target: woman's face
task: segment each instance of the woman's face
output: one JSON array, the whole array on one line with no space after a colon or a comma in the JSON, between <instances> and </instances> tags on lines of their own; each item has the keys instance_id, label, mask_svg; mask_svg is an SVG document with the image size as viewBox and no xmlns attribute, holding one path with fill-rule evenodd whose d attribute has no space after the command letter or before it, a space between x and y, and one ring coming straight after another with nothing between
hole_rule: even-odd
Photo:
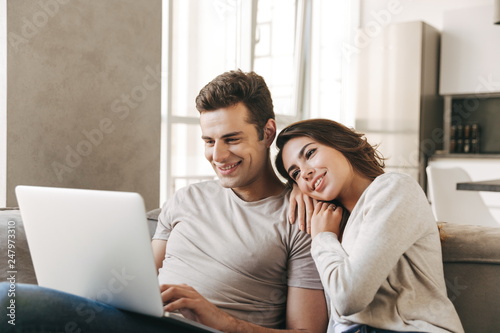
<instances>
[{"instance_id":1,"label":"woman's face","mask_svg":"<svg viewBox=\"0 0 500 333\"><path fill-rule=\"evenodd\" d=\"M306 137L299 137L289 140L282 149L282 157L284 166L290 176L297 184L302 192L307 195L318 200L327 201L335 199L341 200L342 193L348 191L350 185L353 180L353 168L349 162L342 153L331 147L319 143L313 139Z\"/></svg>"}]
</instances>

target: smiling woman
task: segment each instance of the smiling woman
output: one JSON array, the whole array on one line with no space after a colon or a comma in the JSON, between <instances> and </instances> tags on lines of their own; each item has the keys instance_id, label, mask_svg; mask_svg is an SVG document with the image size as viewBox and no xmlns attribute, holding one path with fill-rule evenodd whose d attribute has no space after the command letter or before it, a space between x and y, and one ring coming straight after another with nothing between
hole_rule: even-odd
<instances>
[{"instance_id":1,"label":"smiling woman","mask_svg":"<svg viewBox=\"0 0 500 333\"><path fill-rule=\"evenodd\" d=\"M369 178L373 179L383 173L384 163L384 159L380 153L364 138L363 134L356 132L337 122L324 119L314 119L295 123L285 128L278 137L277 141L277 145L280 150L276 158L276 164L279 172L286 178L293 181L296 181L289 172L288 168L283 164L284 158L284 145L293 138L299 137L306 138L317 143L321 143L332 148L342 155L343 158L347 159L356 172L364 175ZM305 149L298 151L304 153Z\"/></svg>"},{"instance_id":2,"label":"smiling woman","mask_svg":"<svg viewBox=\"0 0 500 333\"><path fill-rule=\"evenodd\" d=\"M281 175L297 185L303 193L317 200L311 219L312 254L329 298L330 316L329 333L354 332L362 327L368 332L464 332L453 305L448 297L444 278L439 231L425 195L418 183L408 175L396 173L384 173L383 159L374 147L370 145L362 135L334 121L323 119L313 119L298 122L286 127L278 136L277 145L280 150L276 159L277 168ZM439 311L430 310L428 304L437 305ZM350 218L345 222L342 215L346 211ZM330 204L334 199L340 206Z\"/></svg>"}]
</instances>

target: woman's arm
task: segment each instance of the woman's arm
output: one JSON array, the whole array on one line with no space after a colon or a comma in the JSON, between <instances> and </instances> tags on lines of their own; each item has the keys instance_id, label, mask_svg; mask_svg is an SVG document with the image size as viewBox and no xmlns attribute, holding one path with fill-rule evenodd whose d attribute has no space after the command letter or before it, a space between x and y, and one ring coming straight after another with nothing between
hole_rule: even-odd
<instances>
[{"instance_id":1,"label":"woman's arm","mask_svg":"<svg viewBox=\"0 0 500 333\"><path fill-rule=\"evenodd\" d=\"M427 218L426 214L420 214L419 209L424 204L428 204L417 183L408 182L406 178L390 179L380 182L376 186L369 188L363 199L356 205L361 205L356 213L352 215L347 228L354 228L356 234L345 235L342 245L338 240L337 234L330 232L319 233L313 240L312 247L312 253L324 284L326 284L332 296L332 311L336 311L339 315L346 316L363 310L374 299L375 295L403 255L422 235L426 228L422 228L422 218Z\"/></svg>"}]
</instances>

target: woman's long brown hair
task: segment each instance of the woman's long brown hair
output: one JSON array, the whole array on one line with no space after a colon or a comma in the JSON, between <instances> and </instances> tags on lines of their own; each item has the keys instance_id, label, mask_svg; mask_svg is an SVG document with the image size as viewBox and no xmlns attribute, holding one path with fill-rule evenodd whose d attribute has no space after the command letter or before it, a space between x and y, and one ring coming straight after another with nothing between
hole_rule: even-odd
<instances>
[{"instance_id":1,"label":"woman's long brown hair","mask_svg":"<svg viewBox=\"0 0 500 333\"><path fill-rule=\"evenodd\" d=\"M282 157L282 150L285 144L290 140L297 137L309 137L317 142L335 149L343 154L352 166L356 172L366 177L373 179L384 173L384 159L376 149L376 147L369 144L363 134L355 131L335 121L327 119L310 119L297 122L290 125L281 131L277 138L276 144L279 150L275 161L278 172L286 179L292 183L294 182L288 174L284 167Z\"/></svg>"}]
</instances>

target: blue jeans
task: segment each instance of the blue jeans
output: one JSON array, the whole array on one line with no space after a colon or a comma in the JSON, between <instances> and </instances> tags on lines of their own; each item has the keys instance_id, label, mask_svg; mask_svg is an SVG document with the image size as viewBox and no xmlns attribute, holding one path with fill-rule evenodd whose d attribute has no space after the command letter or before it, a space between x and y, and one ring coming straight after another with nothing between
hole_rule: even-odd
<instances>
[{"instance_id":1,"label":"blue jeans","mask_svg":"<svg viewBox=\"0 0 500 333\"><path fill-rule=\"evenodd\" d=\"M12 285L3 281L0 285L0 332L65 332L72 333L95 332L138 332L142 333L153 332L200 332L197 330L192 330L167 322L162 318L148 316L120 310L99 302L35 285L21 284Z\"/></svg>"}]
</instances>

